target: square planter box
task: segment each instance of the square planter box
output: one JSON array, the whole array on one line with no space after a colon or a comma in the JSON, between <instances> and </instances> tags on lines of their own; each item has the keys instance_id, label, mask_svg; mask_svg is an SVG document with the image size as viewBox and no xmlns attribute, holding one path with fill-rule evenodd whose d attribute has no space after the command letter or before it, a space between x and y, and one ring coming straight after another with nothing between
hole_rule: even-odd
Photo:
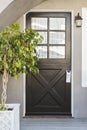
<instances>
[{"instance_id":1,"label":"square planter box","mask_svg":"<svg viewBox=\"0 0 87 130\"><path fill-rule=\"evenodd\" d=\"M12 110L0 111L0 130L20 130L20 116L19 111L20 105L18 104L7 104L5 105L9 108L12 108Z\"/></svg>"}]
</instances>

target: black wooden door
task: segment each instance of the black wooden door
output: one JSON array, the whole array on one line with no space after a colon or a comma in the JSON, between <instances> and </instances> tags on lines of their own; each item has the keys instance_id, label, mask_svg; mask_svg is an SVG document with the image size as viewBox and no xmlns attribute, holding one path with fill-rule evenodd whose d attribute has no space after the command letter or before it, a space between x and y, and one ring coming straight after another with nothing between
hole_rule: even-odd
<instances>
[{"instance_id":1,"label":"black wooden door","mask_svg":"<svg viewBox=\"0 0 87 130\"><path fill-rule=\"evenodd\" d=\"M66 83L66 70L70 70L71 68L71 55L70 57L71 49L71 27L70 23L71 15L70 13L53 13L49 12L51 13L31 13L27 14L26 19L27 27L32 26L30 27L36 30L42 34L45 40L44 39L43 43L38 45L38 50L37 48L40 58L40 62L39 60L38 66L40 71L39 74L31 74L26 76L26 115L33 115L37 114L37 115L41 114L42 115L47 114L45 115L60 114L71 114L71 83Z\"/></svg>"}]
</instances>

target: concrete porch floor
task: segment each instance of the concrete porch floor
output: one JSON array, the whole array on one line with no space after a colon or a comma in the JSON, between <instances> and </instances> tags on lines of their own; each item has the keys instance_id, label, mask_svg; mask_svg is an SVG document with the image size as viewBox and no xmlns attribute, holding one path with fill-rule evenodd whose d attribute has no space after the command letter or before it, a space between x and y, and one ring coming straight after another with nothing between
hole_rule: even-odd
<instances>
[{"instance_id":1,"label":"concrete porch floor","mask_svg":"<svg viewBox=\"0 0 87 130\"><path fill-rule=\"evenodd\" d=\"M25 118L21 120L21 130L87 130L87 119L81 118L82 119L67 118L40 118L36 117L38 118Z\"/></svg>"}]
</instances>

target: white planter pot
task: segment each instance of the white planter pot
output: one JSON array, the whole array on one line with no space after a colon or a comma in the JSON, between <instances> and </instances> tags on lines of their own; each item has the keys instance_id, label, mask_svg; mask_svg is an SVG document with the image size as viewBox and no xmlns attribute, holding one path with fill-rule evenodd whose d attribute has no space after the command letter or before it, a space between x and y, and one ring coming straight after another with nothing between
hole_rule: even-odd
<instances>
[{"instance_id":1,"label":"white planter pot","mask_svg":"<svg viewBox=\"0 0 87 130\"><path fill-rule=\"evenodd\" d=\"M0 130L20 130L20 116L19 111L20 105L18 104L7 104L5 105L9 107L7 108L13 108L13 110L4 111L0 111Z\"/></svg>"}]
</instances>

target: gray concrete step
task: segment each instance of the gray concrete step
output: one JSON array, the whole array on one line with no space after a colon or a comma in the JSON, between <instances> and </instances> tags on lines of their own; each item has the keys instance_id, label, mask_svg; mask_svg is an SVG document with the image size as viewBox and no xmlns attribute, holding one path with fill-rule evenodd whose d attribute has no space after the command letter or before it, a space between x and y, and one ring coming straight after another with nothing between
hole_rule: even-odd
<instances>
[{"instance_id":1,"label":"gray concrete step","mask_svg":"<svg viewBox=\"0 0 87 130\"><path fill-rule=\"evenodd\" d=\"M76 119L70 118L68 119L64 118L66 119L52 118L38 118L40 119L36 118L38 119L34 118L36 119L32 118L29 118L21 120L21 130L87 130L87 119Z\"/></svg>"}]
</instances>

